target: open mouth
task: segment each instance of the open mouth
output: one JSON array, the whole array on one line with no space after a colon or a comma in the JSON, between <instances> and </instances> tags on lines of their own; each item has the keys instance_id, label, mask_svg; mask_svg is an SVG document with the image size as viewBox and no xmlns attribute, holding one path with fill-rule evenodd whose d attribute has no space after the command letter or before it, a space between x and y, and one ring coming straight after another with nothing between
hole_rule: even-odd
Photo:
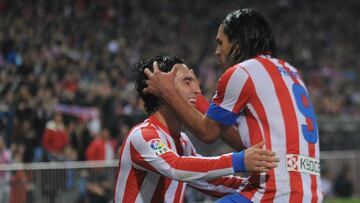
<instances>
[{"instance_id":1,"label":"open mouth","mask_svg":"<svg viewBox=\"0 0 360 203\"><path fill-rule=\"evenodd\" d=\"M188 100L190 104L196 105L194 104L196 104L196 100L197 99L193 98Z\"/></svg>"}]
</instances>

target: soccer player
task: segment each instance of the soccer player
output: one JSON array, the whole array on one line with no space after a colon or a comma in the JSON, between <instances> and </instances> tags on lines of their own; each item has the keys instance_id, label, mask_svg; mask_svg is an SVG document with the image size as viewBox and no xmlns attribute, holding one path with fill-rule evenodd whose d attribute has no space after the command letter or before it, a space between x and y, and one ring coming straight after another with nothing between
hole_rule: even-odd
<instances>
[{"instance_id":1,"label":"soccer player","mask_svg":"<svg viewBox=\"0 0 360 203\"><path fill-rule=\"evenodd\" d=\"M168 72L174 67L178 68L174 86L182 99L194 109L196 97L200 94L199 85L192 71L185 65L180 58L165 56L149 60L144 63L140 62L137 67L136 89L143 100L146 112L150 115L147 120L131 129L120 150L120 160L115 192L114 203L124 202L128 203L135 202L183 202L186 184L217 197L235 191L244 182L241 178L234 176L227 176L241 171L264 172L276 167L278 160L271 151L262 149L263 141L241 152L231 153L216 157L202 157L197 154L195 149L187 136L181 132L183 126L180 120L161 99L153 95L143 93L147 78L144 72L144 68L151 68L154 61L158 61L161 71Z\"/></svg>"},{"instance_id":2,"label":"soccer player","mask_svg":"<svg viewBox=\"0 0 360 203\"><path fill-rule=\"evenodd\" d=\"M258 12L252 9L241 9L229 13L220 25L216 36L217 46L215 54L226 69L218 82L217 91L205 116L189 106L175 89L173 79L177 69L175 67L170 73L163 73L156 68L158 64L154 63L154 71L144 70L149 78L147 82L148 86L144 91L160 96L192 132L202 140L208 143L221 136L221 132L236 124L243 143L247 147L252 145L262 140L266 141L266 148L275 152L280 159L279 167L264 173L254 174L250 178L258 183L256 187L252 184L246 184L239 188L239 192L223 198L218 202L279 202L283 203L322 202L320 179L319 141L316 117L307 90L298 70L287 62L275 57L275 50L276 44L272 31L264 17Z\"/></svg>"}]
</instances>

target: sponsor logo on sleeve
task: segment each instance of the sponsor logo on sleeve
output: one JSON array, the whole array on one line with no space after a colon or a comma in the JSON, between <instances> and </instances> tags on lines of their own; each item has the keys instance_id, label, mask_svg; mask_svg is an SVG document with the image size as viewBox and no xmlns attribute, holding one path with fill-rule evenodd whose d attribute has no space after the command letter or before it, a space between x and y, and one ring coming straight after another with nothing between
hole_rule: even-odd
<instances>
[{"instance_id":1,"label":"sponsor logo on sleeve","mask_svg":"<svg viewBox=\"0 0 360 203\"><path fill-rule=\"evenodd\" d=\"M148 142L150 146L150 148L154 151L157 156L159 156L169 151L167 147L164 143L162 143L160 139L153 139Z\"/></svg>"},{"instance_id":2,"label":"sponsor logo on sleeve","mask_svg":"<svg viewBox=\"0 0 360 203\"><path fill-rule=\"evenodd\" d=\"M301 155L289 154L286 155L287 165L287 170L290 171L298 172L303 173L308 173L313 175L320 176L320 160L315 158L310 157Z\"/></svg>"}]
</instances>

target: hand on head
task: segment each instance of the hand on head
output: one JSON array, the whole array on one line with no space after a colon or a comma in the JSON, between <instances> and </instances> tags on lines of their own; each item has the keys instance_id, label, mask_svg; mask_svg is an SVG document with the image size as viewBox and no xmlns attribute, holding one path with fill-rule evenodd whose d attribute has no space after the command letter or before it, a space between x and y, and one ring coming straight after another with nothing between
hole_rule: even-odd
<instances>
[{"instance_id":1,"label":"hand on head","mask_svg":"<svg viewBox=\"0 0 360 203\"><path fill-rule=\"evenodd\" d=\"M147 86L143 91L144 93L156 95L156 96L161 97L168 91L175 91L174 79L178 70L178 68L175 64L171 71L167 73L160 71L158 63L155 61L153 64L153 72L147 68L143 71L147 75L148 79L146 82Z\"/></svg>"}]
</instances>

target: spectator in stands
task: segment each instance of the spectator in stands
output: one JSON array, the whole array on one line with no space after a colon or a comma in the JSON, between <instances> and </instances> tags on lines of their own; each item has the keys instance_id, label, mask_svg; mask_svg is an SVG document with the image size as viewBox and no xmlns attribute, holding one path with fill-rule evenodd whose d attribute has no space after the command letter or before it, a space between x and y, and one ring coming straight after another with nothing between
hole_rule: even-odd
<instances>
[{"instance_id":1,"label":"spectator in stands","mask_svg":"<svg viewBox=\"0 0 360 203\"><path fill-rule=\"evenodd\" d=\"M91 141L91 137L85 121L78 120L74 120L69 123L69 128L68 126L70 138L70 144L72 148L76 150L78 154L78 159L76 160L82 161L86 160L85 153L85 152L89 145Z\"/></svg>"},{"instance_id":2,"label":"spectator in stands","mask_svg":"<svg viewBox=\"0 0 360 203\"><path fill-rule=\"evenodd\" d=\"M115 157L116 146L117 146L116 142L111 136L110 132L108 128L104 127L100 132L100 136L92 141L86 150L86 159L89 160L113 160Z\"/></svg>"},{"instance_id":3,"label":"spectator in stands","mask_svg":"<svg viewBox=\"0 0 360 203\"><path fill-rule=\"evenodd\" d=\"M43 137L43 146L49 155L49 159L52 160L64 160L66 159L64 151L66 146L69 144L68 138L68 134L66 130L65 126L62 120L62 115L59 113L55 113L53 118L54 119L47 122L45 131Z\"/></svg>"},{"instance_id":4,"label":"spectator in stands","mask_svg":"<svg viewBox=\"0 0 360 203\"><path fill-rule=\"evenodd\" d=\"M13 170L12 173L10 185L11 189L10 194L10 203L22 203L26 202L27 196L27 177L25 171L26 170ZM13 155L14 163L22 163L25 151L25 146L24 144L21 144L17 145L13 145Z\"/></svg>"}]
</instances>

